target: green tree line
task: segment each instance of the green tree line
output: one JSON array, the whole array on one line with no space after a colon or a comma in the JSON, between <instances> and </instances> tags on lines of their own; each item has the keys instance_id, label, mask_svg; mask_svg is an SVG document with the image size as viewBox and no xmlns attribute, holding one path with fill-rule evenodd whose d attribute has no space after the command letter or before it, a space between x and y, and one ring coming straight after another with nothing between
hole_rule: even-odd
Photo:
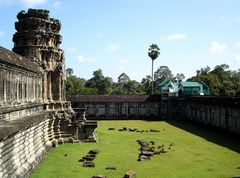
<instances>
[{"instance_id":1,"label":"green tree line","mask_svg":"<svg viewBox=\"0 0 240 178\"><path fill-rule=\"evenodd\" d=\"M131 80L129 76L125 73L120 74L117 82L114 82L112 78L104 75L101 69L99 69L93 72L93 76L88 80L78 77L73 74L73 69L69 68L67 70L67 80L66 91L67 95L74 95L81 94L85 95L92 94L121 94L128 95L135 94L142 95L151 93L152 77L149 75L146 76L139 82L135 80ZM240 95L240 70L236 71L229 70L229 66L225 64L217 65L212 71L209 66L196 71L196 75L186 80L189 81L202 81L207 84L210 88L212 95L216 95L231 96ZM154 72L153 79L153 94L160 94L160 90L159 85L163 80L167 78L171 78L177 82L182 81L186 78L183 73L179 73L174 76L168 66L161 66Z\"/></svg>"}]
</instances>

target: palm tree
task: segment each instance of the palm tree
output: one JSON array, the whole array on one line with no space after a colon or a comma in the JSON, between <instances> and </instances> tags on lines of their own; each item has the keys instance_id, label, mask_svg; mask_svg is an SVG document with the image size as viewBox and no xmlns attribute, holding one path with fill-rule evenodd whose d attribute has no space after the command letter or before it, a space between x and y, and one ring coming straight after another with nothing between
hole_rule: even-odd
<instances>
[{"instance_id":1,"label":"palm tree","mask_svg":"<svg viewBox=\"0 0 240 178\"><path fill-rule=\"evenodd\" d=\"M151 58L152 62L152 92L151 92L153 95L153 62L160 54L160 49L157 44L151 44L148 51L148 56Z\"/></svg>"}]
</instances>

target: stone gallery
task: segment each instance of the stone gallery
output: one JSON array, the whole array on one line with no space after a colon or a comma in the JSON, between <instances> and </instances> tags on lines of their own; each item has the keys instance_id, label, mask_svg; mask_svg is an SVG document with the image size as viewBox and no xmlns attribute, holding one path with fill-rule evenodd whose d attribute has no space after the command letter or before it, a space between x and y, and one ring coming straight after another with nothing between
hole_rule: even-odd
<instances>
[{"instance_id":1,"label":"stone gallery","mask_svg":"<svg viewBox=\"0 0 240 178\"><path fill-rule=\"evenodd\" d=\"M30 9L26 12L22 11L17 14L17 21L15 24L16 32L13 36L14 47L12 51L0 46L0 177L28 177L50 148L65 143L96 142L96 136L95 130L97 126L97 122L93 120L88 121L85 117L85 107L88 118L99 119L158 119L173 118L181 120L187 120L205 125L232 133L238 136L240 135L240 102L239 98L233 97L214 97L210 96L176 97L165 97L160 95L140 96L128 95L124 96L90 95L86 96L80 95L68 96L69 101L67 101L65 96L66 76L64 52L60 47L62 41L62 37L59 33L61 28L61 24L59 20L54 19L49 17L49 11L40 9ZM154 141L148 142L142 140L138 142L140 146L139 161L149 160L153 154L166 153L167 151L164 145L156 147ZM94 161L96 154L90 152L79 161L89 161L83 166L90 167L95 167ZM118 131L140 132L144 132L135 128L124 128ZM127 172L124 177L136 177L135 172ZM145 132L160 132L157 130L150 130ZM113 166L107 169L115 169ZM114 130L114 128L109 128L109 130ZM74 108L72 108L70 100Z\"/></svg>"},{"instance_id":2,"label":"stone gallery","mask_svg":"<svg viewBox=\"0 0 240 178\"><path fill-rule=\"evenodd\" d=\"M17 16L18 21L15 24L16 32L13 36L13 40L14 44L13 51L0 47L0 140L0 177L27 177L40 161L48 150L56 145L68 142L73 143L81 141L95 141L95 134L96 122L85 120L84 109L76 108L75 113L72 108L70 102L66 101L65 96L66 74L65 69L64 52L59 47L62 42L62 37L59 33L62 24L57 20L49 17L49 11L43 10L29 9L27 12L23 11L19 12Z\"/></svg>"}]
</instances>

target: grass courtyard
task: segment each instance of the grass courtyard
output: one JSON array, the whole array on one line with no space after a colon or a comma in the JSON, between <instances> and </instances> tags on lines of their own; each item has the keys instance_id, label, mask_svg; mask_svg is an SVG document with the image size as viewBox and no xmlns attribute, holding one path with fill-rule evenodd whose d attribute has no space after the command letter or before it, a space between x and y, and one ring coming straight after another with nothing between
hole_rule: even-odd
<instances>
[{"instance_id":1,"label":"grass courtyard","mask_svg":"<svg viewBox=\"0 0 240 178\"><path fill-rule=\"evenodd\" d=\"M233 178L240 177L240 141L224 135L206 129L200 128L194 125L177 121L166 122L164 121L153 122L143 121L127 121L99 121L97 131L99 139L98 143L67 144L58 146L50 151L44 160L34 172L31 177L36 178L90 178L94 175L104 175L110 178L119 178L123 177L124 173L128 171L135 171L138 178L204 178ZM166 153L152 156L150 161L137 162L140 145L135 140L154 141L156 145L165 145L167 146L174 142L174 150L170 150ZM90 149L99 149L100 152L94 161L96 167L92 168L82 167L83 163L77 161L87 154ZM151 129L160 130L160 132L121 132L117 129L124 128L122 127L135 128L142 130L149 130ZM116 170L106 170L105 167L116 167ZM116 128L116 130L108 130L108 128Z\"/></svg>"}]
</instances>

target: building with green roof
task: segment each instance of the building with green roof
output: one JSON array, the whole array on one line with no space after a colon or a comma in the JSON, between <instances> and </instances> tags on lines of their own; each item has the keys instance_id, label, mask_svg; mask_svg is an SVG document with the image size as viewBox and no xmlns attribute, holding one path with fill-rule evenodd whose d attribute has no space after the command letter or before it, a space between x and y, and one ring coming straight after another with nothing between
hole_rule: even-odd
<instances>
[{"instance_id":1,"label":"building with green roof","mask_svg":"<svg viewBox=\"0 0 240 178\"><path fill-rule=\"evenodd\" d=\"M178 96L178 94L180 87L179 89L179 84L175 82L174 81L172 78L167 78L159 85L160 87L161 93L166 96Z\"/></svg>"},{"instance_id":2,"label":"building with green roof","mask_svg":"<svg viewBox=\"0 0 240 178\"><path fill-rule=\"evenodd\" d=\"M162 94L165 96L171 96L188 95L210 95L210 88L203 82L192 82L188 81L184 82L176 82L172 79L170 78L166 78L159 86Z\"/></svg>"}]
</instances>

